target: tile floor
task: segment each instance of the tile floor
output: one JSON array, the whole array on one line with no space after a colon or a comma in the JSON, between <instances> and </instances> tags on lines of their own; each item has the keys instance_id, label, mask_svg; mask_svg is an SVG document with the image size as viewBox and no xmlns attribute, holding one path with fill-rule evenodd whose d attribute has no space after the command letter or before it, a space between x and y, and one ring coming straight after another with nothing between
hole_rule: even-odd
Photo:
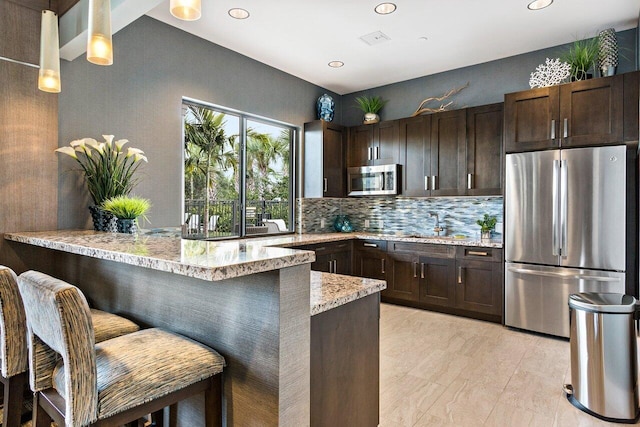
<instances>
[{"instance_id":1,"label":"tile floor","mask_svg":"<svg viewBox=\"0 0 640 427\"><path fill-rule=\"evenodd\" d=\"M539 426L560 427L617 425L601 421L578 410L567 401L562 391L562 385L570 380L570 354L568 341L509 329L497 324L382 303L381 311L380 412L380 427L429 426L453 425L458 426Z\"/></svg>"}]
</instances>

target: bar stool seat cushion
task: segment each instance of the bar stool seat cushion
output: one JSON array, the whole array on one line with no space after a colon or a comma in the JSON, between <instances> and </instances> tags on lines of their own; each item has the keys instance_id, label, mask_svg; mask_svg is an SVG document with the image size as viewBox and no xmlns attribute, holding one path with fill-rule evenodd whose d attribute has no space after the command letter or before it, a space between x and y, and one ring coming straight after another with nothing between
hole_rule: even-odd
<instances>
[{"instance_id":1,"label":"bar stool seat cushion","mask_svg":"<svg viewBox=\"0 0 640 427\"><path fill-rule=\"evenodd\" d=\"M104 341L137 331L140 329L138 325L127 319L111 313L92 308L90 309L96 343Z\"/></svg>"},{"instance_id":2,"label":"bar stool seat cushion","mask_svg":"<svg viewBox=\"0 0 640 427\"><path fill-rule=\"evenodd\" d=\"M213 350L191 339L158 329L153 328L143 330L95 344L95 356L97 372L98 404L98 418L103 419L153 400L192 384L222 372L225 362L223 357ZM61 360L55 368L53 375L53 385L57 392L66 399L65 382L65 367ZM79 390L77 394L82 397L83 392Z\"/></svg>"}]
</instances>

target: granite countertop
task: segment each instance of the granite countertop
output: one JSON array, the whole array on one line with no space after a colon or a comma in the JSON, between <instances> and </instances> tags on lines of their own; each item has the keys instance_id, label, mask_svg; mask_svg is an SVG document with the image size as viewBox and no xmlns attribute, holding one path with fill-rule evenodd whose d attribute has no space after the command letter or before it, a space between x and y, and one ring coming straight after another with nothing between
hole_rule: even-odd
<instances>
[{"instance_id":1,"label":"granite countertop","mask_svg":"<svg viewBox=\"0 0 640 427\"><path fill-rule=\"evenodd\" d=\"M318 314L386 289L386 281L335 274L311 271L311 291L310 312L311 316Z\"/></svg>"},{"instance_id":2,"label":"granite countertop","mask_svg":"<svg viewBox=\"0 0 640 427\"><path fill-rule=\"evenodd\" d=\"M99 232L88 230L58 230L60 231L6 233L4 239L75 254L149 268L211 281L223 280L313 262L316 255L310 251L291 249L297 246L354 239L367 239L502 248L502 241L483 241L464 239L429 237L413 237L364 233L291 234L274 237L251 238L239 240L217 241L189 240L181 239L177 233L142 231L137 235ZM386 288L385 281L333 274L311 272L311 316L382 290Z\"/></svg>"}]
</instances>

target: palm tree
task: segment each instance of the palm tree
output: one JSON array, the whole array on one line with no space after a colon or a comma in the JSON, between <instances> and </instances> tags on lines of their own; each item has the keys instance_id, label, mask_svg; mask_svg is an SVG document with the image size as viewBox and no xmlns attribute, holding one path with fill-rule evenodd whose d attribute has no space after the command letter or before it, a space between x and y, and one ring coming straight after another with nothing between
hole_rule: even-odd
<instances>
[{"instance_id":1,"label":"palm tree","mask_svg":"<svg viewBox=\"0 0 640 427\"><path fill-rule=\"evenodd\" d=\"M264 200L267 190L267 184L271 181L270 178L278 173L273 169L273 165L280 159L286 167L284 169L288 172L289 156L289 130L284 130L277 139L268 134L257 133L251 127L247 131L247 145L246 149L247 157L247 166L248 186L253 184L258 200Z\"/></svg>"},{"instance_id":2,"label":"palm tree","mask_svg":"<svg viewBox=\"0 0 640 427\"><path fill-rule=\"evenodd\" d=\"M185 149L188 154L185 160L185 172L194 173L203 173L205 177L205 197L204 230L208 233L208 227L210 208L210 193L215 185L213 177L230 167L234 167L235 157L233 153L233 145L229 148L229 140L224 131L225 119L225 113L216 113L209 108L190 105L188 109L188 113L185 117ZM212 170L214 166L218 167Z\"/></svg>"}]
</instances>

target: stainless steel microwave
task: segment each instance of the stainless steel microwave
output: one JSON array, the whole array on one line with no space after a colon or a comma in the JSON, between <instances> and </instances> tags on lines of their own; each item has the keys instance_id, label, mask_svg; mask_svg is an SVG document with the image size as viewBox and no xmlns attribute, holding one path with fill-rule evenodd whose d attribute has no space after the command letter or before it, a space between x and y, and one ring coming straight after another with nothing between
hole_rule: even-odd
<instances>
[{"instance_id":1,"label":"stainless steel microwave","mask_svg":"<svg viewBox=\"0 0 640 427\"><path fill-rule=\"evenodd\" d=\"M352 167L347 169L348 173L348 196L383 195L398 195L399 165L395 164L389 164L387 165Z\"/></svg>"}]
</instances>

